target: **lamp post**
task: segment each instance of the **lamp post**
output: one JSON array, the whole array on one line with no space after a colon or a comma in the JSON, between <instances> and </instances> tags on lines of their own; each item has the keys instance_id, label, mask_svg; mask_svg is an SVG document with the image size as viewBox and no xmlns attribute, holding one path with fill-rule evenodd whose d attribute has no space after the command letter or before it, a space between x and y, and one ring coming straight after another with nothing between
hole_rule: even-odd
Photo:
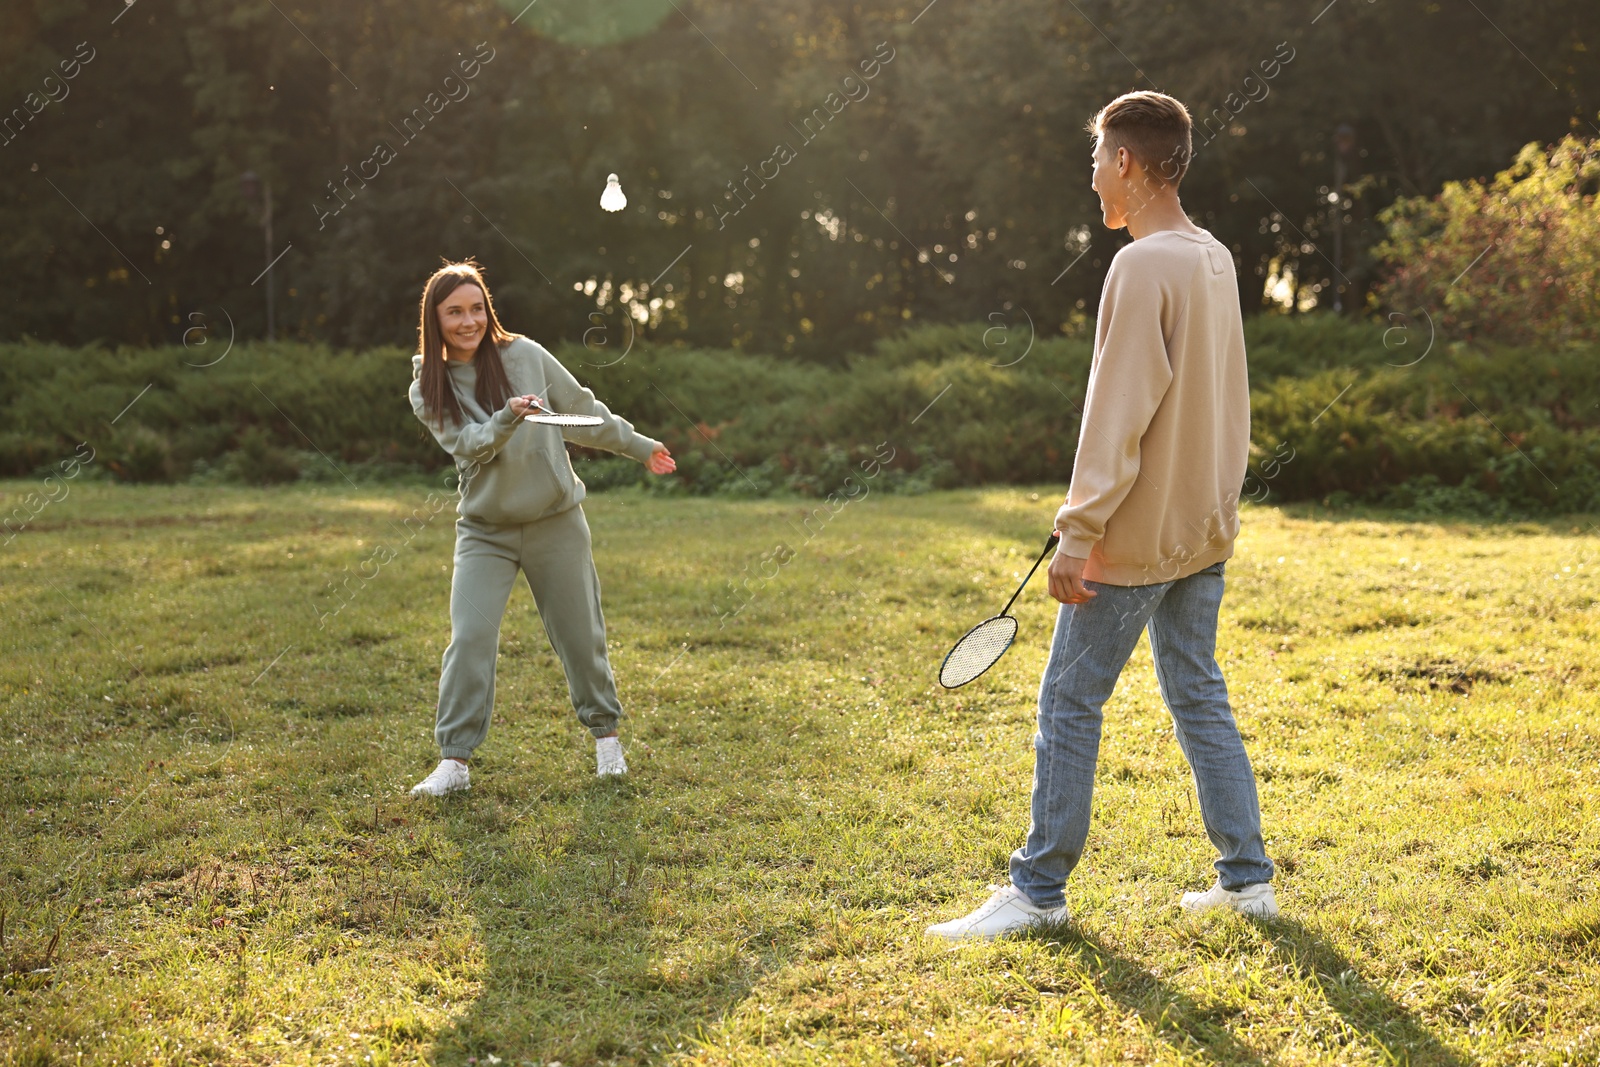
<instances>
[{"instance_id":1,"label":"lamp post","mask_svg":"<svg viewBox=\"0 0 1600 1067\"><path fill-rule=\"evenodd\" d=\"M1330 197L1334 207L1334 239L1335 247L1334 260L1335 272L1340 276L1334 280L1335 290L1334 309L1336 313L1343 310L1342 236L1343 196L1347 162L1354 150L1356 142L1356 131L1349 123L1341 123L1336 129L1333 136L1335 150L1335 172L1334 189Z\"/></svg>"},{"instance_id":2,"label":"lamp post","mask_svg":"<svg viewBox=\"0 0 1600 1067\"><path fill-rule=\"evenodd\" d=\"M254 171L246 171L241 176L241 185L246 201L253 204L259 199L264 203L260 220L264 233L266 296L266 340L271 341L275 340L274 282L270 272L273 245L272 226L272 199L270 181L261 179Z\"/></svg>"}]
</instances>

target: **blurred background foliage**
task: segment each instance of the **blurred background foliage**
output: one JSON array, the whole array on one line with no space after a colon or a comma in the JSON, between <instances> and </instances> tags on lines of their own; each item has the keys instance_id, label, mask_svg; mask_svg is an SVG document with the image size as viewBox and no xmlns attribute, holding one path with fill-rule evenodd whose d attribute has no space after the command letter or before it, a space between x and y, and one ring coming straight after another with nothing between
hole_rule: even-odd
<instances>
[{"instance_id":1,"label":"blurred background foliage","mask_svg":"<svg viewBox=\"0 0 1600 1067\"><path fill-rule=\"evenodd\" d=\"M1390 237L1377 251L1395 266L1380 294L1388 305L1427 315L1436 330L1464 340L1485 338L1524 344L1600 340L1600 147L1600 139L1568 136L1554 146L1526 145L1513 166L1487 181L1448 182L1436 198L1401 198L1383 213Z\"/></svg>"},{"instance_id":2,"label":"blurred background foliage","mask_svg":"<svg viewBox=\"0 0 1600 1067\"><path fill-rule=\"evenodd\" d=\"M12 298L0 303L0 339L138 345L177 343L199 324L246 339L265 336L265 287L275 286L277 338L348 347L411 344L419 283L443 256L482 259L508 325L552 344L649 341L771 353L840 366L911 324L1030 322L1042 338L1071 333L1093 314L1106 264L1125 237L1099 227L1083 124L1098 106L1127 89L1157 87L1186 100L1202 130L1184 201L1237 255L1246 310L1295 313L1330 306L1336 286L1349 315L1389 306L1411 314L1492 236L1519 239L1515 256L1531 270L1594 233L1526 226L1569 175L1523 156L1530 199L1494 216L1503 188L1481 184L1531 143L1594 136L1600 8L1589 0L1283 3L1008 0L850 0L647 0L328 5L177 0L15 0L0 11L0 268ZM1501 308L1467 309L1457 288L1445 324L1482 337ZM1537 271L1502 299L1560 319ZM608 172L618 172L631 203L615 216L596 206ZM1587 305L1564 318L1563 336L1593 336L1591 257ZM1438 214L1471 206L1483 218L1453 230ZM1384 248L1411 264L1385 289ZM1438 230L1451 251L1425 263L1416 256ZM271 187L273 244L264 241L261 195ZM253 201L240 181L247 170L260 177ZM69 80L60 64L89 54Z\"/></svg>"},{"instance_id":3,"label":"blurred background foliage","mask_svg":"<svg viewBox=\"0 0 1600 1067\"><path fill-rule=\"evenodd\" d=\"M666 441L680 461L678 475L658 480L633 460L575 449L574 467L592 489L639 485L653 492L747 496L906 492L979 484L1065 485L1071 465L1093 344L1084 334L1027 341L975 325L925 325L900 332L834 367L763 354L644 341L618 362L577 344L557 346L554 353L643 432ZM1246 323L1252 370L1252 462L1242 495L1256 502L1310 500L1489 516L1600 512L1600 344L1512 346L1431 340L1424 321L1388 327L1319 314L1255 317ZM61 476L63 462L78 457L72 477L259 484L311 479L338 485L427 477L435 487L448 485L447 458L403 401L412 371L408 346L345 351L306 342L251 342L208 367L181 346L82 349L36 343L0 345L0 475Z\"/></svg>"}]
</instances>

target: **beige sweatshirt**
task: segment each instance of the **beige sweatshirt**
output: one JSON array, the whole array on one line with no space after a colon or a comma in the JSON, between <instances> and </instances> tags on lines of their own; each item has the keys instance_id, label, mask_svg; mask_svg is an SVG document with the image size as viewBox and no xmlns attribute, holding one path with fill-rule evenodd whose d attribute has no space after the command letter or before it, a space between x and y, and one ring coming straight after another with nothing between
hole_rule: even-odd
<instances>
[{"instance_id":1,"label":"beige sweatshirt","mask_svg":"<svg viewBox=\"0 0 1600 1067\"><path fill-rule=\"evenodd\" d=\"M1138 586L1179 579L1231 556L1239 527L1237 508L1249 456L1249 388L1237 284L1232 256L1209 232L1157 231L1122 248L1113 259L1100 304L1093 358L1070 489L1054 525L1061 533L1061 552L1086 559L1084 578L1113 585Z\"/></svg>"}]
</instances>

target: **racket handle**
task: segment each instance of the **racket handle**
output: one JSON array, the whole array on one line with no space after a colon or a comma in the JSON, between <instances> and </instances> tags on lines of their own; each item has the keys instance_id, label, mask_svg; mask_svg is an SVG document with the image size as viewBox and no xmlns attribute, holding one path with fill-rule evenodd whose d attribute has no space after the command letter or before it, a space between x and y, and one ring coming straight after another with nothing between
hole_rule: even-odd
<instances>
[{"instance_id":1,"label":"racket handle","mask_svg":"<svg viewBox=\"0 0 1600 1067\"><path fill-rule=\"evenodd\" d=\"M1058 534L1053 530L1045 545L1044 549L1036 560L1034 564L1002 611L1002 615L1009 614L1010 609L1018 598L1045 557L1056 545Z\"/></svg>"}]
</instances>

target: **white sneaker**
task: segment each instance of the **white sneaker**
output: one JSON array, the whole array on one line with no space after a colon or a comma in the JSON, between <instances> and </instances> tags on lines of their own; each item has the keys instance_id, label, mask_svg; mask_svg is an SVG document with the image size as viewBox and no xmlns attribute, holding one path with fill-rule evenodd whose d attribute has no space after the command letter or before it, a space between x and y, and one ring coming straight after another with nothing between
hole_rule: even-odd
<instances>
[{"instance_id":1,"label":"white sneaker","mask_svg":"<svg viewBox=\"0 0 1600 1067\"><path fill-rule=\"evenodd\" d=\"M412 795L428 795L438 797L470 788L468 765L451 758L444 758L427 778L409 790Z\"/></svg>"},{"instance_id":2,"label":"white sneaker","mask_svg":"<svg viewBox=\"0 0 1600 1067\"><path fill-rule=\"evenodd\" d=\"M928 927L927 934L955 941L969 939L989 939L1024 931L1039 925L1066 922L1070 917L1066 905L1051 909L1041 909L1012 884L1004 887L990 886L993 893L987 902L965 917Z\"/></svg>"},{"instance_id":3,"label":"white sneaker","mask_svg":"<svg viewBox=\"0 0 1600 1067\"><path fill-rule=\"evenodd\" d=\"M618 737L614 737L597 738L596 745L597 767L597 776L622 775L629 773Z\"/></svg>"},{"instance_id":4,"label":"white sneaker","mask_svg":"<svg viewBox=\"0 0 1600 1067\"><path fill-rule=\"evenodd\" d=\"M1184 909L1193 912L1202 912L1218 908L1230 908L1242 914L1256 918L1271 919L1279 916L1273 886L1269 883L1257 883L1235 891L1225 890L1219 882L1205 892L1191 892L1183 894L1180 903Z\"/></svg>"}]
</instances>

